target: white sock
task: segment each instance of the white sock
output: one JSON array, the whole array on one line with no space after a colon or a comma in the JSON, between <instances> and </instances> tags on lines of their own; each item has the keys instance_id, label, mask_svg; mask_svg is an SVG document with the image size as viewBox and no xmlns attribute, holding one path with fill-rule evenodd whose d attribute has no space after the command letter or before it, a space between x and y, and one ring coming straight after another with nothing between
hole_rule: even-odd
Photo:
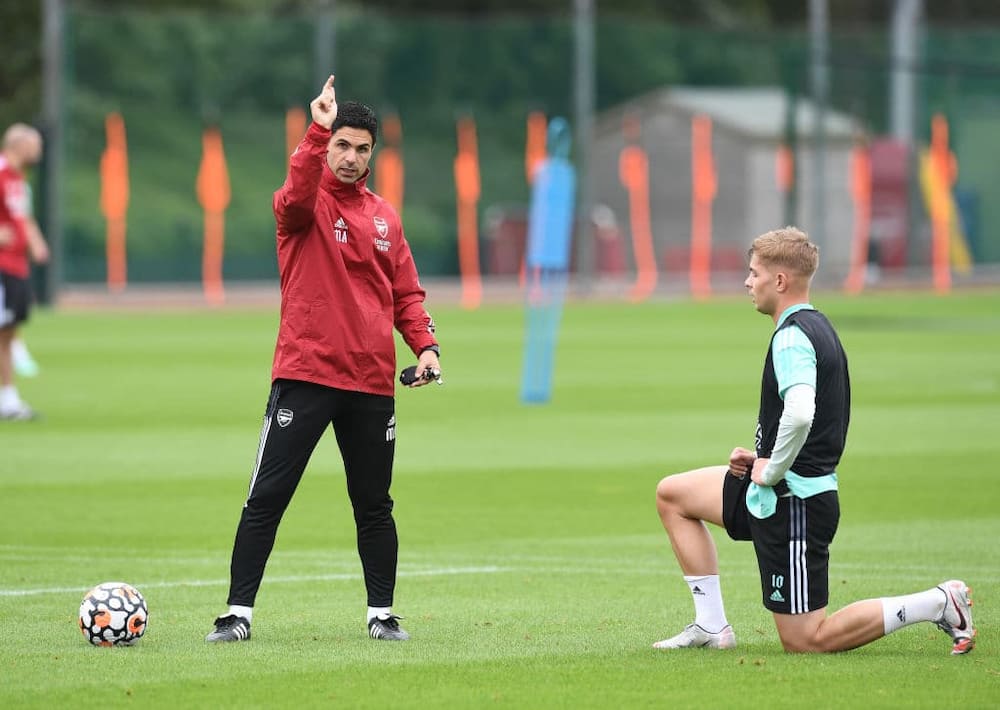
<instances>
[{"instance_id":1,"label":"white sock","mask_svg":"<svg viewBox=\"0 0 1000 710\"><path fill-rule=\"evenodd\" d=\"M717 633L729 624L726 618L720 586L719 575L707 575L705 576L683 576L692 593L696 614L695 623L710 633Z\"/></svg>"},{"instance_id":2,"label":"white sock","mask_svg":"<svg viewBox=\"0 0 1000 710\"><path fill-rule=\"evenodd\" d=\"M386 617L391 614L391 607L373 607L369 606L367 610L367 616L366 623L370 621L377 616L382 617Z\"/></svg>"},{"instance_id":3,"label":"white sock","mask_svg":"<svg viewBox=\"0 0 1000 710\"><path fill-rule=\"evenodd\" d=\"M927 591L902 596L881 598L883 610L884 630L887 635L905 626L919 622L936 621L941 618L944 612L947 599L942 590L935 587Z\"/></svg>"},{"instance_id":4,"label":"white sock","mask_svg":"<svg viewBox=\"0 0 1000 710\"><path fill-rule=\"evenodd\" d=\"M228 614L245 618L248 622L252 621L253 608L248 606L230 605Z\"/></svg>"},{"instance_id":5,"label":"white sock","mask_svg":"<svg viewBox=\"0 0 1000 710\"><path fill-rule=\"evenodd\" d=\"M21 401L17 390L14 385L9 385L0 387L0 409L15 409L21 406Z\"/></svg>"}]
</instances>

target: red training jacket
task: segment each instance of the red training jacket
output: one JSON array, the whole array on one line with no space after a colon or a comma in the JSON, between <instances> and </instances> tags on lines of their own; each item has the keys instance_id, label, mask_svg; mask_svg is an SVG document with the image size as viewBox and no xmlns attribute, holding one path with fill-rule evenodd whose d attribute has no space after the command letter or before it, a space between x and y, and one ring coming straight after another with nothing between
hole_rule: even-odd
<instances>
[{"instance_id":1,"label":"red training jacket","mask_svg":"<svg viewBox=\"0 0 1000 710\"><path fill-rule=\"evenodd\" d=\"M368 171L354 185L340 182L329 168L326 159L331 132L313 122L291 158L289 174L283 186L274 194L273 207L277 225L277 250L281 291L281 314L271 378L302 380L340 389L390 396L394 393L396 367L394 325L415 354L436 343L433 322L423 305L425 295L398 215L389 203L366 188Z\"/></svg>"},{"instance_id":2,"label":"red training jacket","mask_svg":"<svg viewBox=\"0 0 1000 710\"><path fill-rule=\"evenodd\" d=\"M29 203L30 195L22 174L14 168L0 155L0 231L7 231L12 238L12 242L0 243L0 271L21 278L27 278L30 274L30 266L28 258L28 241L25 220L31 213Z\"/></svg>"}]
</instances>

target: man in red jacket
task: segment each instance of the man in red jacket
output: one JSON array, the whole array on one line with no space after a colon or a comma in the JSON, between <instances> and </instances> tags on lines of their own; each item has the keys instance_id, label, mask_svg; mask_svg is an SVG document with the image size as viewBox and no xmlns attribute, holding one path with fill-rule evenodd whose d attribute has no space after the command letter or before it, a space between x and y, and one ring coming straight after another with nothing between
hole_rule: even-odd
<instances>
[{"instance_id":1,"label":"man in red jacket","mask_svg":"<svg viewBox=\"0 0 1000 710\"><path fill-rule=\"evenodd\" d=\"M256 462L234 542L227 613L219 617L206 642L249 640L252 609L279 523L313 450L326 428L332 424L343 461L357 529L357 541L368 597L367 630L374 639L403 640L409 638L392 612L398 546L390 488L395 441L394 393L395 363L394 326L417 357L417 378L410 387L422 386L441 375L433 321L422 305L425 297L397 212L384 200L367 189L368 167L376 140L377 120L370 107L350 101L338 107L332 75L311 105L312 122L290 161L289 176L274 197L281 293L281 315L272 371L272 386L265 413Z\"/></svg>"},{"instance_id":2,"label":"man in red jacket","mask_svg":"<svg viewBox=\"0 0 1000 710\"><path fill-rule=\"evenodd\" d=\"M14 124L4 132L0 149L0 420L26 420L35 418L35 412L21 399L14 383L12 345L16 338L18 327L28 319L32 298L29 280L30 272L30 259L40 263L49 260L49 250L32 215L30 203L30 192L22 171L40 160L43 146L41 135L37 130L25 124Z\"/></svg>"}]
</instances>

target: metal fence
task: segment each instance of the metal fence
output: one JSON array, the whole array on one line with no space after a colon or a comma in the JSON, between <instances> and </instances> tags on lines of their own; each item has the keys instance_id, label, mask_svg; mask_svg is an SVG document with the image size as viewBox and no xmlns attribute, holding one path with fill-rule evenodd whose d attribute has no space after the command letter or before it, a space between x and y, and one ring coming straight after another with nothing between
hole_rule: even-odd
<instances>
[{"instance_id":1,"label":"metal fence","mask_svg":"<svg viewBox=\"0 0 1000 710\"><path fill-rule=\"evenodd\" d=\"M358 9L339 9L328 35L316 17L103 11L73 7L66 18L62 172L57 176L64 227L60 274L67 283L105 283L116 259L124 259L128 283L198 281L204 276L207 211L196 184L205 166L206 130L219 131L226 189L222 272L227 280L275 279L271 195L284 179L289 142L325 71L316 57L330 57L340 99L360 99L376 108L384 121L398 117L404 170L402 218L419 267L426 276L458 273L455 169L458 119L474 121L481 188L478 194L480 261L484 274L517 272L530 187L526 163L529 115L573 117L573 25L570 17L507 17L472 20L433 16L394 16ZM818 107L811 99L809 38L804 30L765 34L726 32L599 16L595 31L596 116L586 179L595 208L590 226L579 235L593 241L597 274L635 274L648 246L654 266L665 273L689 269L698 194L707 195L710 226L709 270L742 269L742 247L758 232L793 220L806 228L822 219L825 251L837 276L848 273L857 236L857 150L869 156L872 185L866 263L885 270L930 267L932 247L931 197L922 185L934 116L948 121L948 145L958 169L947 186L956 219L951 231L954 269L1000 263L1000 163L994 155L1000 130L1000 29L926 30L915 62L902 66L891 57L886 28L831 33L825 64L831 84L827 103ZM914 142L901 145L889 135L891 79L895 70L915 77ZM648 170L648 236L636 235L634 195L622 170L625 148L644 154ZM710 123L706 172L698 178L693 124ZM822 212L816 213L816 189L822 189ZM113 138L120 117L124 140Z\"/></svg>"}]
</instances>

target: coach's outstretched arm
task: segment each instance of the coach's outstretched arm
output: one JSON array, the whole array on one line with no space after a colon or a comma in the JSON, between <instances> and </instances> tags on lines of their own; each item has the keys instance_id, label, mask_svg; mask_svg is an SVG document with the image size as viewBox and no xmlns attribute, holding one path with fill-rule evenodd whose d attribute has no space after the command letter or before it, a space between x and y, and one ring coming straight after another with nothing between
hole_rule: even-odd
<instances>
[{"instance_id":1,"label":"coach's outstretched arm","mask_svg":"<svg viewBox=\"0 0 1000 710\"><path fill-rule=\"evenodd\" d=\"M331 136L330 129L337 115L337 106L333 75L331 75L318 96L310 103L312 123L290 159L289 173L283 186L274 194L273 207L279 236L287 236L307 229L314 218L314 207L318 188Z\"/></svg>"}]
</instances>

